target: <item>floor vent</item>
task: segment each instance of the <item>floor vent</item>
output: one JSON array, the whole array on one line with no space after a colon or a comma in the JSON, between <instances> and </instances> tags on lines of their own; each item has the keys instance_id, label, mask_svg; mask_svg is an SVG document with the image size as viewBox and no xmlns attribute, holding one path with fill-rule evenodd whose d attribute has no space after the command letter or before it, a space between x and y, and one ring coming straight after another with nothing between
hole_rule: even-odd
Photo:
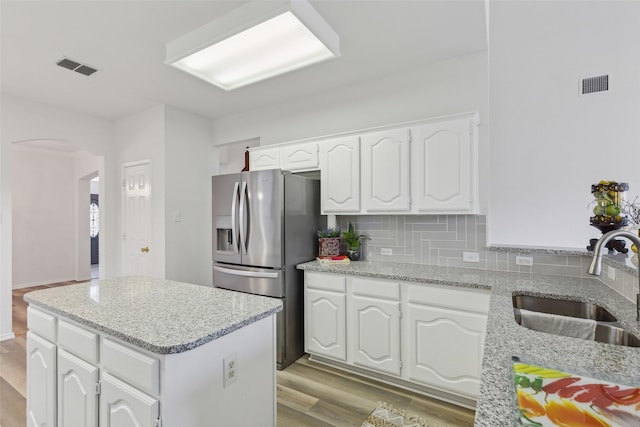
<instances>
[{"instance_id":1,"label":"floor vent","mask_svg":"<svg viewBox=\"0 0 640 427\"><path fill-rule=\"evenodd\" d=\"M63 58L56 63L58 66L77 72L86 76L90 76L98 70L94 68L87 65L82 64L78 62L67 58Z\"/></svg>"},{"instance_id":2,"label":"floor vent","mask_svg":"<svg viewBox=\"0 0 640 427\"><path fill-rule=\"evenodd\" d=\"M608 91L609 87L609 75L601 75L582 79L582 94L586 94L605 91Z\"/></svg>"}]
</instances>

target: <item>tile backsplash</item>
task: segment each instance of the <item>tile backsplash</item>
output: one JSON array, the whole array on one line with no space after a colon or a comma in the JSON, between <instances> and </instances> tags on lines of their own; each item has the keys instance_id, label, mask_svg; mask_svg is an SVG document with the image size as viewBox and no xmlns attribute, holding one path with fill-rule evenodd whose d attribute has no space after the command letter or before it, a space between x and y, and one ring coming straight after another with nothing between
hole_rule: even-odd
<instances>
[{"instance_id":1,"label":"tile backsplash","mask_svg":"<svg viewBox=\"0 0 640 427\"><path fill-rule=\"evenodd\" d=\"M343 230L347 229L349 222L353 223L358 233L367 235L369 239L364 240L363 252L365 260L459 267L501 271L532 273L579 277L594 277L587 274L587 269L591 260L591 255L585 251L575 250L546 250L522 248L488 248L486 240L486 217L481 215L382 215L378 216L336 216L337 226ZM633 302L638 291L638 273L614 266L603 266L603 273L600 280ZM477 252L479 262L463 262L463 252ZM518 265L515 258L519 256L532 257L533 266ZM610 279L607 268L614 268L615 280ZM382 248L391 249L392 255L381 255Z\"/></svg>"},{"instance_id":2,"label":"tile backsplash","mask_svg":"<svg viewBox=\"0 0 640 427\"><path fill-rule=\"evenodd\" d=\"M337 227L343 230L347 229L349 222L353 223L358 233L367 235L369 239L364 240L363 253L365 260L459 267L501 271L532 273L579 277L594 277L586 274L592 256L586 250L544 250L532 248L488 248L486 240L486 217L481 215L382 215L378 216L336 216ZM638 279L637 272L624 268L614 266L603 266L603 274L599 277L604 283L632 301L638 292ZM463 262L463 252L477 252L479 262ZM533 266L516 265L517 256L532 257ZM382 248L391 249L392 255L381 255ZM608 268L615 268L614 279L609 278Z\"/></svg>"}]
</instances>

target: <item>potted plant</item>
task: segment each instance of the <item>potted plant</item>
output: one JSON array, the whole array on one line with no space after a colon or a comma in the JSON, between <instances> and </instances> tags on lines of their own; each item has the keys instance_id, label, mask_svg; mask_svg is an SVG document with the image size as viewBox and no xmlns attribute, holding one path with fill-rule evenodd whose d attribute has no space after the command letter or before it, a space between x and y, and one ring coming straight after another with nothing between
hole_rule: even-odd
<instances>
[{"instance_id":1,"label":"potted plant","mask_svg":"<svg viewBox=\"0 0 640 427\"><path fill-rule=\"evenodd\" d=\"M330 257L339 255L340 243L340 231L338 228L334 228L330 227L325 229L319 230L318 229L317 234L319 241L319 257Z\"/></svg>"},{"instance_id":2,"label":"potted plant","mask_svg":"<svg viewBox=\"0 0 640 427\"><path fill-rule=\"evenodd\" d=\"M351 222L349 222L348 231L342 232L342 236L347 246L347 252L349 259L353 261L357 261L361 259L361 238L369 238L363 234L357 234Z\"/></svg>"}]
</instances>

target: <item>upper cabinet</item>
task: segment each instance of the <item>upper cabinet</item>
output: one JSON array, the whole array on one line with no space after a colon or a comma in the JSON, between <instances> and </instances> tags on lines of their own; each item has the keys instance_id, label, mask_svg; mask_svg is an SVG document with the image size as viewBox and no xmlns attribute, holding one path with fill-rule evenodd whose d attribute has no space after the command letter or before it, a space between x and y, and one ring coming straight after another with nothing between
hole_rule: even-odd
<instances>
[{"instance_id":1,"label":"upper cabinet","mask_svg":"<svg viewBox=\"0 0 640 427\"><path fill-rule=\"evenodd\" d=\"M317 142L314 141L310 142L304 142L279 146L273 146L255 147L250 149L250 170L281 169L291 171L302 171L317 170L319 165L318 146Z\"/></svg>"},{"instance_id":2,"label":"upper cabinet","mask_svg":"<svg viewBox=\"0 0 640 427\"><path fill-rule=\"evenodd\" d=\"M358 132L352 132L334 137L261 147L250 148L250 170L256 170L280 168L294 172L311 171L320 169L322 214L350 214L354 215L381 214L421 215L428 214L478 214L478 133L479 115L472 112Z\"/></svg>"},{"instance_id":3,"label":"upper cabinet","mask_svg":"<svg viewBox=\"0 0 640 427\"><path fill-rule=\"evenodd\" d=\"M415 127L414 138L412 145L412 180L414 192L415 213L439 212L460 213L476 213L477 163L476 159L477 143L476 133L477 121L477 114L458 118L427 123Z\"/></svg>"},{"instance_id":4,"label":"upper cabinet","mask_svg":"<svg viewBox=\"0 0 640 427\"><path fill-rule=\"evenodd\" d=\"M250 170L259 170L276 169L280 168L280 147L275 147L266 146L264 147L255 147L249 149L250 163Z\"/></svg>"},{"instance_id":5,"label":"upper cabinet","mask_svg":"<svg viewBox=\"0 0 640 427\"><path fill-rule=\"evenodd\" d=\"M362 205L364 213L409 212L411 203L410 192L410 128L399 128L382 131L362 134L361 153L362 168L361 173Z\"/></svg>"},{"instance_id":6,"label":"upper cabinet","mask_svg":"<svg viewBox=\"0 0 640 427\"><path fill-rule=\"evenodd\" d=\"M321 203L322 214L331 213L343 213L347 212L356 213L360 212L360 138L355 135L327 140L320 143Z\"/></svg>"}]
</instances>

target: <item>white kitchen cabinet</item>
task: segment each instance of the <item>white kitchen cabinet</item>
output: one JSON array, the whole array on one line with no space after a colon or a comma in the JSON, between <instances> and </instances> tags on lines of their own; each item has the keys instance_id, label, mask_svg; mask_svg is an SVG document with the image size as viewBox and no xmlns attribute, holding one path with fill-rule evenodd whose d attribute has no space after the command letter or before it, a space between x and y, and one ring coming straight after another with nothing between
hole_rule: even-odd
<instances>
[{"instance_id":1,"label":"white kitchen cabinet","mask_svg":"<svg viewBox=\"0 0 640 427\"><path fill-rule=\"evenodd\" d=\"M335 365L388 381L396 385L471 407L478 394L490 295L488 290L464 288L423 283L419 283L310 271L305 271L305 331L306 351L311 354L311 359ZM346 313L346 337L343 331Z\"/></svg>"},{"instance_id":2,"label":"white kitchen cabinet","mask_svg":"<svg viewBox=\"0 0 640 427\"><path fill-rule=\"evenodd\" d=\"M476 113L455 118L430 122L415 126L412 145L412 182L414 205L413 213L429 213L433 212L450 213L477 213L477 129L478 117Z\"/></svg>"},{"instance_id":3,"label":"white kitchen cabinet","mask_svg":"<svg viewBox=\"0 0 640 427\"><path fill-rule=\"evenodd\" d=\"M57 364L56 345L28 330L27 335L27 427L47 427L56 425L56 368Z\"/></svg>"},{"instance_id":4,"label":"white kitchen cabinet","mask_svg":"<svg viewBox=\"0 0 640 427\"><path fill-rule=\"evenodd\" d=\"M400 375L401 362L400 357L400 317L399 284L394 282L361 278L351 278L349 321L350 327L347 335L350 346L353 362L356 365L395 375Z\"/></svg>"},{"instance_id":5,"label":"white kitchen cabinet","mask_svg":"<svg viewBox=\"0 0 640 427\"><path fill-rule=\"evenodd\" d=\"M98 425L98 392L99 372L98 367L83 360L62 349L58 349L58 358L57 365L58 427L72 427L76 426L93 427Z\"/></svg>"},{"instance_id":6,"label":"white kitchen cabinet","mask_svg":"<svg viewBox=\"0 0 640 427\"><path fill-rule=\"evenodd\" d=\"M118 340L103 333L46 311L29 307L29 318L36 330L51 337L52 342L43 338L30 329L27 334L27 426L32 427L104 426L115 427L165 426L170 427L200 427L215 419L224 426L265 425L276 425L275 388L275 315L271 315L190 350L174 354L157 354ZM231 385L223 385L223 360L232 353L236 355L240 373ZM242 413L246 401L252 401L252 411Z\"/></svg>"},{"instance_id":7,"label":"white kitchen cabinet","mask_svg":"<svg viewBox=\"0 0 640 427\"><path fill-rule=\"evenodd\" d=\"M305 142L280 147L280 169L291 171L317 170L319 166L318 142Z\"/></svg>"},{"instance_id":8,"label":"white kitchen cabinet","mask_svg":"<svg viewBox=\"0 0 640 427\"><path fill-rule=\"evenodd\" d=\"M294 172L303 171L317 170L319 166L318 142L314 141L253 147L249 149L250 170L282 169Z\"/></svg>"},{"instance_id":9,"label":"white kitchen cabinet","mask_svg":"<svg viewBox=\"0 0 640 427\"><path fill-rule=\"evenodd\" d=\"M480 374L486 329L489 295L485 291L450 289L441 286L429 285L424 286L407 284L405 289L406 301L404 333L403 340L405 344L407 364L406 376L409 380L475 399L479 393Z\"/></svg>"},{"instance_id":10,"label":"white kitchen cabinet","mask_svg":"<svg viewBox=\"0 0 640 427\"><path fill-rule=\"evenodd\" d=\"M352 212L356 213L360 211L360 140L358 136L347 136L319 142L320 152L321 196L321 206L322 214L326 214Z\"/></svg>"},{"instance_id":11,"label":"white kitchen cabinet","mask_svg":"<svg viewBox=\"0 0 640 427\"><path fill-rule=\"evenodd\" d=\"M341 276L312 273L305 273L305 351L344 361L346 360L346 309L345 278Z\"/></svg>"},{"instance_id":12,"label":"white kitchen cabinet","mask_svg":"<svg viewBox=\"0 0 640 427\"><path fill-rule=\"evenodd\" d=\"M121 381L107 373L102 373L101 380L100 419L100 426L107 427L157 427L159 424L159 400L149 396L126 383Z\"/></svg>"},{"instance_id":13,"label":"white kitchen cabinet","mask_svg":"<svg viewBox=\"0 0 640 427\"><path fill-rule=\"evenodd\" d=\"M361 177L362 199L362 210L369 213L376 212L409 212L411 203L410 184L410 143L411 133L409 128L399 128L366 133L361 136L361 150L362 170Z\"/></svg>"},{"instance_id":14,"label":"white kitchen cabinet","mask_svg":"<svg viewBox=\"0 0 640 427\"><path fill-rule=\"evenodd\" d=\"M254 147L249 149L250 165L250 170L261 170L276 169L280 168L280 147L268 147Z\"/></svg>"}]
</instances>

